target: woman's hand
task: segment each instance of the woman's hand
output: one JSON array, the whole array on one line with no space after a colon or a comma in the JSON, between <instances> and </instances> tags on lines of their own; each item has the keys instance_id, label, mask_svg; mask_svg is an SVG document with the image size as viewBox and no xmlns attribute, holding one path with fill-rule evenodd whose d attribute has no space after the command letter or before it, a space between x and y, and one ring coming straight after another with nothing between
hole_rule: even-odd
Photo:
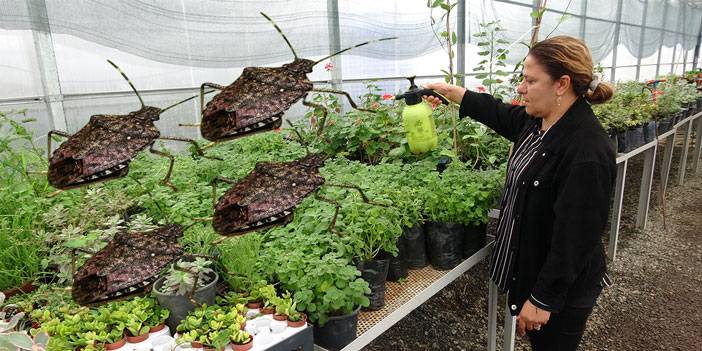
<instances>
[{"instance_id":1,"label":"woman's hand","mask_svg":"<svg viewBox=\"0 0 702 351\"><path fill-rule=\"evenodd\" d=\"M541 326L546 324L550 317L550 312L539 308L534 306L528 299L524 304L518 317L517 318L518 329L518 333L521 337L525 335L526 331L535 330L540 330Z\"/></svg>"},{"instance_id":2,"label":"woman's hand","mask_svg":"<svg viewBox=\"0 0 702 351\"><path fill-rule=\"evenodd\" d=\"M451 101L457 104L460 104L467 89L459 86L453 85L448 84L439 82L425 84L424 87L430 89L431 89L442 95ZM441 100L433 96L423 96L423 98L433 106L435 106L441 103Z\"/></svg>"}]
</instances>

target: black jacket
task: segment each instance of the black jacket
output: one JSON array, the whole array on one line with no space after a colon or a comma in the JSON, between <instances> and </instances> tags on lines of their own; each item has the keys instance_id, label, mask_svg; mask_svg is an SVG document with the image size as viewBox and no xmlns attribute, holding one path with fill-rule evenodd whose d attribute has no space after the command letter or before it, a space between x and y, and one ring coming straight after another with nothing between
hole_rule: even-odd
<instances>
[{"instance_id":1,"label":"black jacket","mask_svg":"<svg viewBox=\"0 0 702 351\"><path fill-rule=\"evenodd\" d=\"M543 136L541 148L517 182L520 189L515 205L515 237L509 249L516 251L514 273L509 286L508 302L513 315L517 315L527 299L539 307L556 313L566 305L576 307L592 306L602 288L601 282L606 279L606 258L601 239L608 217L616 174L616 156L607 135L584 98L579 98L556 124ZM524 140L534 123L541 124L541 119L528 115L524 107L505 104L488 95L467 91L463 98L460 109L460 116L469 116L486 125L516 144L515 149Z\"/></svg>"}]
</instances>

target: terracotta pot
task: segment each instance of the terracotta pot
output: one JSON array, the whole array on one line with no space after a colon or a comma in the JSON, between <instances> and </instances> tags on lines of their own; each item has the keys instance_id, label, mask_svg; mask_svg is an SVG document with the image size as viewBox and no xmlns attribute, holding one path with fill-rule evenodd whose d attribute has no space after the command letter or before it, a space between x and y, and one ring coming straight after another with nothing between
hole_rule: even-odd
<instances>
[{"instance_id":1,"label":"terracotta pot","mask_svg":"<svg viewBox=\"0 0 702 351\"><path fill-rule=\"evenodd\" d=\"M138 336L133 336L127 335L127 341L130 343L139 343L144 341L149 337L149 333L147 332L143 334Z\"/></svg>"},{"instance_id":2,"label":"terracotta pot","mask_svg":"<svg viewBox=\"0 0 702 351\"><path fill-rule=\"evenodd\" d=\"M249 302L245 305L250 309L260 309L262 306L262 301L251 301L253 302Z\"/></svg>"},{"instance_id":3,"label":"terracotta pot","mask_svg":"<svg viewBox=\"0 0 702 351\"><path fill-rule=\"evenodd\" d=\"M287 319L287 315L277 314L277 313L273 315L273 319L279 321L286 321Z\"/></svg>"},{"instance_id":4,"label":"terracotta pot","mask_svg":"<svg viewBox=\"0 0 702 351\"><path fill-rule=\"evenodd\" d=\"M221 351L225 349L223 348L217 349L213 347L209 346L204 346L203 349L203 351Z\"/></svg>"},{"instance_id":5,"label":"terracotta pot","mask_svg":"<svg viewBox=\"0 0 702 351\"><path fill-rule=\"evenodd\" d=\"M192 343L191 341L191 347L194 348L203 348L203 344L202 343L197 341L193 341Z\"/></svg>"},{"instance_id":6,"label":"terracotta pot","mask_svg":"<svg viewBox=\"0 0 702 351\"><path fill-rule=\"evenodd\" d=\"M288 318L287 325L290 327L296 328L305 326L307 322L307 318L306 314L302 313L301 314L302 318L298 321L290 321Z\"/></svg>"},{"instance_id":7,"label":"terracotta pot","mask_svg":"<svg viewBox=\"0 0 702 351\"><path fill-rule=\"evenodd\" d=\"M250 337L248 342L244 344L239 344L233 343L231 344L233 351L245 351L250 350L253 346L253 337Z\"/></svg>"},{"instance_id":8,"label":"terracotta pot","mask_svg":"<svg viewBox=\"0 0 702 351\"><path fill-rule=\"evenodd\" d=\"M122 347L126 344L127 340L126 337L121 338L123 339L117 341L113 343L106 343L105 345L105 349L108 350L114 350L118 349Z\"/></svg>"},{"instance_id":9,"label":"terracotta pot","mask_svg":"<svg viewBox=\"0 0 702 351\"><path fill-rule=\"evenodd\" d=\"M149 333L153 333L158 332L164 329L165 328L165 324L161 324L153 327L150 327L149 332Z\"/></svg>"},{"instance_id":10,"label":"terracotta pot","mask_svg":"<svg viewBox=\"0 0 702 351\"><path fill-rule=\"evenodd\" d=\"M270 307L266 308L262 308L260 312L263 314L274 314L275 310L274 308Z\"/></svg>"}]
</instances>

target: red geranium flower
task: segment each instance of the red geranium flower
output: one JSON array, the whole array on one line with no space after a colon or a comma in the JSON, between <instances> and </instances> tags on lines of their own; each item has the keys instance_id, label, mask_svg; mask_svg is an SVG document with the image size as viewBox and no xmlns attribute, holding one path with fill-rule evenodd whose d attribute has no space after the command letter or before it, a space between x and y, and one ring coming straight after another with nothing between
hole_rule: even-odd
<instances>
[{"instance_id":1,"label":"red geranium flower","mask_svg":"<svg viewBox=\"0 0 702 351\"><path fill-rule=\"evenodd\" d=\"M483 86L478 86L477 88L478 92L482 93L486 93L487 91L485 87Z\"/></svg>"},{"instance_id":2,"label":"red geranium flower","mask_svg":"<svg viewBox=\"0 0 702 351\"><path fill-rule=\"evenodd\" d=\"M390 94L384 94L382 97L383 100L392 100L394 97L394 95Z\"/></svg>"},{"instance_id":3,"label":"red geranium flower","mask_svg":"<svg viewBox=\"0 0 702 351\"><path fill-rule=\"evenodd\" d=\"M330 62L326 64L325 63L324 69L327 71L331 71L333 68L334 67L332 63Z\"/></svg>"},{"instance_id":4,"label":"red geranium flower","mask_svg":"<svg viewBox=\"0 0 702 351\"><path fill-rule=\"evenodd\" d=\"M511 104L515 106L519 106L521 105L521 101L518 99L513 99L511 102Z\"/></svg>"}]
</instances>

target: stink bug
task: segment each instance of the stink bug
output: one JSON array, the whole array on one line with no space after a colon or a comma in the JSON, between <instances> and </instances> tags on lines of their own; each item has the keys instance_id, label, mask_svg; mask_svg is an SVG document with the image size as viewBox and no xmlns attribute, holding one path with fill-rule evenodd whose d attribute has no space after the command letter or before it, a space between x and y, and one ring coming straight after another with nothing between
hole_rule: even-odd
<instances>
[{"instance_id":1,"label":"stink bug","mask_svg":"<svg viewBox=\"0 0 702 351\"><path fill-rule=\"evenodd\" d=\"M205 139L215 142L230 140L254 133L272 130L281 126L283 113L301 98L304 105L321 109L326 112L322 106L308 101L305 98L310 91L345 95L353 108L370 112L374 111L359 108L353 101L347 92L329 89L314 88L307 74L312 72L315 65L329 58L354 48L366 45L373 42L397 39L393 37L364 42L342 50L319 60L315 61L298 57L293 47L276 23L267 14L261 13L271 23L284 39L294 55L293 61L280 67L245 67L241 76L228 86L208 82L201 84L200 101L202 116L200 131ZM204 87L210 87L222 91L204 106ZM324 117L318 126L318 134L322 131L324 124Z\"/></svg>"},{"instance_id":2,"label":"stink bug","mask_svg":"<svg viewBox=\"0 0 702 351\"><path fill-rule=\"evenodd\" d=\"M161 270L173 261L183 255L183 250L178 241L183 235L184 228L180 225L170 224L148 232L119 232L109 244L89 259L74 275L72 294L75 301L81 305L92 304L98 304L145 292L156 279Z\"/></svg>"},{"instance_id":3,"label":"stink bug","mask_svg":"<svg viewBox=\"0 0 702 351\"><path fill-rule=\"evenodd\" d=\"M172 155L153 148L156 139L184 141L191 143L199 155L207 158L194 140L177 137L162 137L154 122L159 120L161 114L173 107L197 97L193 96L163 109L145 105L137 90L129 79L116 64L108 60L128 82L141 103L141 108L126 115L93 115L85 126L73 135L60 131L53 130L48 133L48 146L49 162L48 179L50 184L59 189L69 189L125 176L130 162L141 151L148 147L150 152L170 159L170 165L166 176L162 182L175 190L177 190L170 182L174 159ZM51 141L54 134L69 138L51 154Z\"/></svg>"},{"instance_id":4,"label":"stink bug","mask_svg":"<svg viewBox=\"0 0 702 351\"><path fill-rule=\"evenodd\" d=\"M215 206L213 219L213 227L217 233L227 236L239 235L249 232L273 226L286 224L291 221L294 208L313 192L318 200L330 203L335 206L335 211L329 230L336 232L335 225L340 205L336 201L323 197L316 193L322 185L347 188L359 191L365 203L382 206L388 206L370 201L359 187L352 185L325 183L325 179L319 174L319 169L324 163L326 156L319 154L309 154L304 158L289 162L261 162L256 165L253 171L240 181L235 182L219 176L213 182L213 202L215 202L216 190L216 181L223 181L234 185L219 199Z\"/></svg>"}]
</instances>

